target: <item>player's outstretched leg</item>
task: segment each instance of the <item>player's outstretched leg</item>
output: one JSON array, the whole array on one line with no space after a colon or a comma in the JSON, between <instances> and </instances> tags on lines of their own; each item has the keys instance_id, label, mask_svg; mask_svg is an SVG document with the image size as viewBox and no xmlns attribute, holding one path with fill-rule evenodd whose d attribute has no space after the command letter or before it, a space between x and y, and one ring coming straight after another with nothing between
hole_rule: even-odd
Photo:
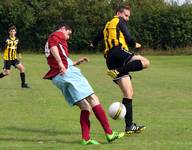
<instances>
[{"instance_id":1,"label":"player's outstretched leg","mask_svg":"<svg viewBox=\"0 0 192 150\"><path fill-rule=\"evenodd\" d=\"M108 75L114 79L119 77L117 76L121 75L120 74L117 70L113 69L111 70L107 70L107 75Z\"/></svg>"},{"instance_id":2,"label":"player's outstretched leg","mask_svg":"<svg viewBox=\"0 0 192 150\"><path fill-rule=\"evenodd\" d=\"M2 73L0 73L0 78L3 78L5 75Z\"/></svg>"},{"instance_id":3,"label":"player's outstretched leg","mask_svg":"<svg viewBox=\"0 0 192 150\"><path fill-rule=\"evenodd\" d=\"M106 134L106 138L108 142L111 142L117 139L121 138L126 134L123 132L119 132L113 131L112 134Z\"/></svg>"},{"instance_id":4,"label":"player's outstretched leg","mask_svg":"<svg viewBox=\"0 0 192 150\"><path fill-rule=\"evenodd\" d=\"M104 110L97 97L94 93L93 95L92 95L87 98L89 102L96 117L102 126L105 132L106 138L108 142L111 142L124 136L124 133L121 132L121 133L114 131L112 131L112 130L109 123L106 115Z\"/></svg>"},{"instance_id":5,"label":"player's outstretched leg","mask_svg":"<svg viewBox=\"0 0 192 150\"><path fill-rule=\"evenodd\" d=\"M104 109L103 109L101 104L99 104L92 108L94 113L96 117L99 121L103 128L105 132L107 141L110 142L111 142L124 136L125 133L124 132L120 132L112 131L112 130L108 122L108 120L104 111Z\"/></svg>"},{"instance_id":6,"label":"player's outstretched leg","mask_svg":"<svg viewBox=\"0 0 192 150\"><path fill-rule=\"evenodd\" d=\"M84 145L88 145L92 144L95 145L100 143L95 140L91 139L90 134L90 118L89 120L90 112L90 106L88 102L85 99L75 104L81 109L80 118L80 123L81 127L82 139L81 144Z\"/></svg>"}]
</instances>

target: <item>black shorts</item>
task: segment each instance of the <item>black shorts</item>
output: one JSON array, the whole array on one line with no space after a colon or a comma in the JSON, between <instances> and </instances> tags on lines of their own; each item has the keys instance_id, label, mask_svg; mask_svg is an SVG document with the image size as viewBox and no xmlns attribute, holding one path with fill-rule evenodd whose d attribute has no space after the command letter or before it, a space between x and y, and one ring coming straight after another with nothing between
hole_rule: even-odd
<instances>
[{"instance_id":1,"label":"black shorts","mask_svg":"<svg viewBox=\"0 0 192 150\"><path fill-rule=\"evenodd\" d=\"M15 66L21 63L20 62L18 59L14 59L16 60L4 60L4 69L10 70L11 68L11 66L17 67Z\"/></svg>"},{"instance_id":2,"label":"black shorts","mask_svg":"<svg viewBox=\"0 0 192 150\"><path fill-rule=\"evenodd\" d=\"M134 53L128 52L124 50L119 46L117 47L115 47L110 50L106 59L106 63L109 70L114 69L116 69L122 67L130 61L130 60L134 55ZM131 76L129 74L130 73L125 74L121 74L120 78L121 77L125 75L129 75L130 77L131 79ZM116 78L115 80L117 80Z\"/></svg>"},{"instance_id":3,"label":"black shorts","mask_svg":"<svg viewBox=\"0 0 192 150\"><path fill-rule=\"evenodd\" d=\"M126 64L134 55L134 53L128 52L124 50L119 46L117 47L115 47L110 50L106 59L106 63L109 70L118 68L124 66L124 64Z\"/></svg>"}]
</instances>

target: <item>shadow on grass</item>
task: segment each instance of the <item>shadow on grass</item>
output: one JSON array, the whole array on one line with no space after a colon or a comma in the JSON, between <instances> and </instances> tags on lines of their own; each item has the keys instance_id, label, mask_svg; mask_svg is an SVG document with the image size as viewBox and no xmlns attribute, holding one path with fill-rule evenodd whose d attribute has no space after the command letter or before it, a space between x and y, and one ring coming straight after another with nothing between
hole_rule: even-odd
<instances>
[{"instance_id":1,"label":"shadow on grass","mask_svg":"<svg viewBox=\"0 0 192 150\"><path fill-rule=\"evenodd\" d=\"M67 130L68 131L59 131L52 129L39 129L27 128L13 127L6 127L8 128L3 128L10 131L11 129L11 131L26 132L37 133L49 135L51 136L52 134L52 136L55 135L53 136L58 135L77 135L82 133L78 132L71 132Z\"/></svg>"},{"instance_id":2,"label":"shadow on grass","mask_svg":"<svg viewBox=\"0 0 192 150\"><path fill-rule=\"evenodd\" d=\"M76 144L80 144L81 138L80 140L81 133L79 132L71 132L67 130L68 131L59 131L52 129L37 129L29 128L11 127L7 127L5 128L1 128L0 130L4 130L18 132L32 133L34 134L29 136L25 135L24 137L20 137L16 135L17 136L13 135L13 136L9 134L10 135L4 135L6 136L0 135L0 141L11 142L31 142L39 144L50 143L55 143ZM74 140L74 138L65 138L71 135L75 135L79 137L79 140ZM63 139L60 137L52 137L50 136L55 136L58 135L63 135ZM102 144L109 144L106 142L99 142ZM42 137L41 138L40 135L42 136L42 134L46 135L46 137ZM38 135L39 136L40 138L38 138ZM38 134L37 135L33 135L36 134ZM33 136L37 136L35 137Z\"/></svg>"},{"instance_id":3,"label":"shadow on grass","mask_svg":"<svg viewBox=\"0 0 192 150\"><path fill-rule=\"evenodd\" d=\"M24 138L16 137L0 137L0 141L13 142L31 142L40 144L49 143L58 143L73 144L78 144L81 142L79 141L74 141L76 140L71 141L67 141L58 139L42 139L44 138L40 139L40 138L38 139L26 137L25 138L23 137Z\"/></svg>"},{"instance_id":4,"label":"shadow on grass","mask_svg":"<svg viewBox=\"0 0 192 150\"><path fill-rule=\"evenodd\" d=\"M19 132L36 133L37 133L37 138L31 138L29 135L27 138L27 134L25 137L9 136L4 136L0 135L0 141L5 141L10 142L8 141L17 142L34 142L39 144L48 143L46 142L53 143L66 143L70 144L75 143L79 144L80 143L80 139L79 141L75 141L73 138L70 142L70 138L69 140L64 140L65 139L64 137L62 141L62 139L50 137L44 138L38 138L39 133L40 134L44 134L48 136L63 135L69 136L70 135L76 135L80 136L80 132L61 131L57 131L52 129L36 129L28 128L10 127L6 127L8 128L3 128L3 130L14 131Z\"/></svg>"}]
</instances>

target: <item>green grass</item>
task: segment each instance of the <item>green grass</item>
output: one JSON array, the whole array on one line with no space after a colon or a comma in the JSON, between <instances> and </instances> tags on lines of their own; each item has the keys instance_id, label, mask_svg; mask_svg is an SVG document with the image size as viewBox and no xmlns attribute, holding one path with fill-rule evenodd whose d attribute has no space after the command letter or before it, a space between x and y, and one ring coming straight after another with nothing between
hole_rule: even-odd
<instances>
[{"instance_id":1,"label":"green grass","mask_svg":"<svg viewBox=\"0 0 192 150\"><path fill-rule=\"evenodd\" d=\"M48 69L43 55L27 54L23 56L23 60L26 70L27 80L32 89L21 89L18 71L13 68L10 76L0 80L0 150L59 150L63 149L94 150L123 150L121 149L134 150L188 150L192 149L192 121L191 117L192 111L192 56L149 56L151 63L150 69L132 74L133 78L134 92L134 118L135 122L144 124L147 128L142 134L138 134L107 144L101 127L92 112L91 119L91 136L104 144L96 146L81 146L79 143L81 139L81 135L79 121L79 108L72 108L67 105L58 89L52 85L50 81L43 80L42 77ZM90 58L90 62L79 67L90 82L94 89L96 94L98 95L106 110L111 103L115 101L121 101L122 96L118 87L113 83L109 77L105 75L106 69L103 57L102 55L85 55ZM124 130L124 120L116 121L109 119L112 128L119 131ZM75 59L81 55L71 55Z\"/></svg>"}]
</instances>

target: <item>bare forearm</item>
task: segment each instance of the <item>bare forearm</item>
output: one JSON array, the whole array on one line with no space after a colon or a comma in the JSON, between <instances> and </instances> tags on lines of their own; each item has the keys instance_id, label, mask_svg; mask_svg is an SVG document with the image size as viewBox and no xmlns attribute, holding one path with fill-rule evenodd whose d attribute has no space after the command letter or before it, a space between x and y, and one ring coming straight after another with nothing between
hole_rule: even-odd
<instances>
[{"instance_id":1,"label":"bare forearm","mask_svg":"<svg viewBox=\"0 0 192 150\"><path fill-rule=\"evenodd\" d=\"M54 46L50 49L52 54L58 63L59 64L63 63L62 62L61 58L59 54L58 48L55 46Z\"/></svg>"},{"instance_id":2,"label":"bare forearm","mask_svg":"<svg viewBox=\"0 0 192 150\"><path fill-rule=\"evenodd\" d=\"M54 46L50 49L52 54L58 63L58 64L60 68L60 74L62 75L66 72L66 68L63 63L59 54L58 48L55 46Z\"/></svg>"},{"instance_id":3,"label":"bare forearm","mask_svg":"<svg viewBox=\"0 0 192 150\"><path fill-rule=\"evenodd\" d=\"M79 65L81 64L89 61L89 59L85 57L83 57L78 60L73 62L73 64L74 66Z\"/></svg>"}]
</instances>

